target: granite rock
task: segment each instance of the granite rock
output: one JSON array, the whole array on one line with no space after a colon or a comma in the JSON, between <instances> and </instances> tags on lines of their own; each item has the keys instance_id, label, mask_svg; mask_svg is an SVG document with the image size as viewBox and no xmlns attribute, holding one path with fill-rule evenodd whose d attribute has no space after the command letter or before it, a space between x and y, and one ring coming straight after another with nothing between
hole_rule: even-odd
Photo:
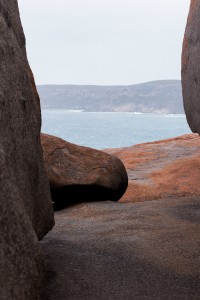
<instances>
[{"instance_id":1,"label":"granite rock","mask_svg":"<svg viewBox=\"0 0 200 300\"><path fill-rule=\"evenodd\" d=\"M128 182L127 174L123 163L117 158L104 152L86 147L75 145L53 136L42 134L41 139L43 149L46 168L51 188L52 198L55 203L55 208L61 208L65 206L76 202L109 200L118 201L122 196L126 190Z\"/></svg>"},{"instance_id":2,"label":"granite rock","mask_svg":"<svg viewBox=\"0 0 200 300\"><path fill-rule=\"evenodd\" d=\"M200 228L200 208L199 197L177 197L166 200L165 199L140 203L126 203L104 202L80 204L55 213L56 225L52 231L43 239L42 244L45 254L48 277L46 284L46 294L48 300L80 300L84 299L91 300L97 299L120 300L124 299L129 300L199 300L200 288L200 262L199 258Z\"/></svg>"},{"instance_id":3,"label":"granite rock","mask_svg":"<svg viewBox=\"0 0 200 300\"><path fill-rule=\"evenodd\" d=\"M198 134L187 134L185 135L174 138L141 144L119 149L110 149L104 150L108 153L116 156L121 159L125 166L129 177L129 182L127 190L123 197L119 200L122 202L140 202L158 199L167 199L173 197L200 196L199 177L200 179L200 138Z\"/></svg>"},{"instance_id":4,"label":"granite rock","mask_svg":"<svg viewBox=\"0 0 200 300\"><path fill-rule=\"evenodd\" d=\"M34 79L27 60L25 45L25 39L19 15L17 0L0 0L0 237L0 288L2 300L17 299L23 300L32 299L40 299L42 290L44 275L44 268L43 257L38 240L42 238L54 225L54 220L49 185L44 166L40 138L40 130L41 122L39 98L35 86Z\"/></svg>"},{"instance_id":5,"label":"granite rock","mask_svg":"<svg viewBox=\"0 0 200 300\"><path fill-rule=\"evenodd\" d=\"M194 133L200 133L200 2L197 0L192 0L191 2L189 14L187 22L183 44L182 57L182 88L183 92L184 106L188 122L191 129Z\"/></svg>"}]
</instances>

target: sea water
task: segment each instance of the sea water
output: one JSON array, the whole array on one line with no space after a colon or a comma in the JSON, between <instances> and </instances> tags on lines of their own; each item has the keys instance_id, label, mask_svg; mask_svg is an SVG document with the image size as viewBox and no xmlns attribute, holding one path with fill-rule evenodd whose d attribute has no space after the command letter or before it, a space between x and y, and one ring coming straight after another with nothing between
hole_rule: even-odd
<instances>
[{"instance_id":1,"label":"sea water","mask_svg":"<svg viewBox=\"0 0 200 300\"><path fill-rule=\"evenodd\" d=\"M187 124L185 115L157 114L146 114L122 112L88 112L48 109L42 109L42 132L57 136L66 140L72 143L99 149L108 148L124 147L136 144L164 139L186 134L191 132Z\"/></svg>"}]
</instances>

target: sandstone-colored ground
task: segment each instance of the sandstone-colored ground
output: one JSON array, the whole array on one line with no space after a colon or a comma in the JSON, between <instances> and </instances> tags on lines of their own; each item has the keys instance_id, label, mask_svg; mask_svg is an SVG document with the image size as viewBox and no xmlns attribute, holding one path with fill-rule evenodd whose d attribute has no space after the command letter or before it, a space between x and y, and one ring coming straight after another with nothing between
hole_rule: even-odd
<instances>
[{"instance_id":1,"label":"sandstone-colored ground","mask_svg":"<svg viewBox=\"0 0 200 300\"><path fill-rule=\"evenodd\" d=\"M106 149L105 151L120 158L126 167L129 178L129 185L125 195L121 198L120 202L136 202L149 201L155 199L160 199L172 197L195 196L200 196L200 186L199 182L200 178L200 138L198 134L189 134L170 139L137 145L131 147L116 149Z\"/></svg>"}]
</instances>

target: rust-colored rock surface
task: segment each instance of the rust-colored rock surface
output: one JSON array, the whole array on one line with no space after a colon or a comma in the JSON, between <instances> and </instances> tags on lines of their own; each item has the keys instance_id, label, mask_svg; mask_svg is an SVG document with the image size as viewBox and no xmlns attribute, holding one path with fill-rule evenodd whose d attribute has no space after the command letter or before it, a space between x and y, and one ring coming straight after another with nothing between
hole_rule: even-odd
<instances>
[{"instance_id":1,"label":"rust-colored rock surface","mask_svg":"<svg viewBox=\"0 0 200 300\"><path fill-rule=\"evenodd\" d=\"M200 138L198 134L188 134L175 138L149 143L141 144L130 147L118 149L107 149L105 151L120 158L123 162L127 171L129 179L128 189L120 201L123 202L139 202L172 197L195 196L200 196L200 187L199 183L200 175Z\"/></svg>"},{"instance_id":2,"label":"rust-colored rock surface","mask_svg":"<svg viewBox=\"0 0 200 300\"><path fill-rule=\"evenodd\" d=\"M18 5L16 0L0 0L0 271L0 296L1 300L7 300L16 299L25 300L40 299L43 287L44 271L43 256L38 241L54 226L54 220L49 185L44 166L40 141L40 113L39 100L34 81L26 56L25 39L19 16Z\"/></svg>"},{"instance_id":3,"label":"rust-colored rock surface","mask_svg":"<svg viewBox=\"0 0 200 300\"><path fill-rule=\"evenodd\" d=\"M188 122L190 127L193 132L200 133L200 0L191 0L190 10L187 22L183 44L182 57L182 86L183 92L184 106Z\"/></svg>"},{"instance_id":4,"label":"rust-colored rock surface","mask_svg":"<svg viewBox=\"0 0 200 300\"><path fill-rule=\"evenodd\" d=\"M89 148L75 145L53 136L42 134L41 139L43 149L46 168L51 188L52 198L55 203L55 208L60 208L73 203L77 202L111 200L116 201L120 199L126 190L128 182L128 179L126 171L122 162L117 158L104 152Z\"/></svg>"}]
</instances>

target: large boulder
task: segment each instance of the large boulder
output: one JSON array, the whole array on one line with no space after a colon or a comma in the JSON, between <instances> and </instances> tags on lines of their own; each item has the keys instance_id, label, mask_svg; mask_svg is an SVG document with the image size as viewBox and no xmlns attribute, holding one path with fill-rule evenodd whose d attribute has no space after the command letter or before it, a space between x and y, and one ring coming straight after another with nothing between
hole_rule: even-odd
<instances>
[{"instance_id":1,"label":"large boulder","mask_svg":"<svg viewBox=\"0 0 200 300\"><path fill-rule=\"evenodd\" d=\"M192 131L196 133L200 133L200 1L196 0L192 0L191 2L189 14L184 38L182 56L182 86L183 92L184 106L188 122L190 127Z\"/></svg>"},{"instance_id":2,"label":"large boulder","mask_svg":"<svg viewBox=\"0 0 200 300\"><path fill-rule=\"evenodd\" d=\"M43 149L46 168L51 188L52 198L57 209L76 202L110 200L116 201L120 199L126 190L128 182L127 174L123 163L117 158L101 151L85 147L75 145L53 136L42 134L41 139Z\"/></svg>"},{"instance_id":3,"label":"large boulder","mask_svg":"<svg viewBox=\"0 0 200 300\"><path fill-rule=\"evenodd\" d=\"M16 0L0 0L0 201L0 292L2 300L17 299L23 300L32 299L40 299L42 291L44 272L43 258L38 241L53 227L54 223L52 204L48 180L45 172L42 155L42 150L40 142L40 129L41 121L39 99L35 86L34 79L27 61L25 45L25 39L19 16L18 5Z\"/></svg>"}]
</instances>

